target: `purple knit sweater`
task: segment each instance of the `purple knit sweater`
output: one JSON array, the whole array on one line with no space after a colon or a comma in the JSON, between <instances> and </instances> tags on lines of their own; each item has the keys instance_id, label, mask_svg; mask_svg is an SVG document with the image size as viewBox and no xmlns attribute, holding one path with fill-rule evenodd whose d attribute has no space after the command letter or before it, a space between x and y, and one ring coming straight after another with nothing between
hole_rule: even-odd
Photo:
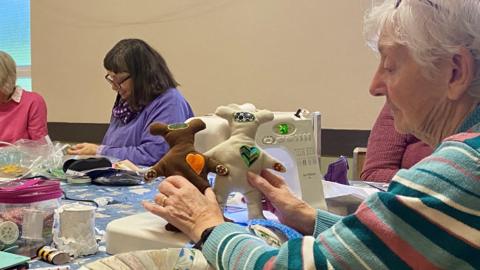
<instances>
[{"instance_id":1,"label":"purple knit sweater","mask_svg":"<svg viewBox=\"0 0 480 270\"><path fill-rule=\"evenodd\" d=\"M389 107L385 104L380 113L371 131L367 148L366 160L360 176L362 180L382 182L389 182L399 169L408 169L422 159L432 153L432 148L412 135L408 134L401 134L396 131L394 127L394 121Z\"/></svg>"},{"instance_id":2,"label":"purple knit sweater","mask_svg":"<svg viewBox=\"0 0 480 270\"><path fill-rule=\"evenodd\" d=\"M132 120L126 124L117 118L112 117L109 127L105 135L99 152L101 155L110 156L123 160L127 159L138 165L149 166L157 162L168 151L169 147L162 136L155 136L150 134L149 127L153 122L160 122L168 124L182 122L193 116L192 110L189 104L177 89L171 88L155 99L149 104Z\"/></svg>"}]
</instances>

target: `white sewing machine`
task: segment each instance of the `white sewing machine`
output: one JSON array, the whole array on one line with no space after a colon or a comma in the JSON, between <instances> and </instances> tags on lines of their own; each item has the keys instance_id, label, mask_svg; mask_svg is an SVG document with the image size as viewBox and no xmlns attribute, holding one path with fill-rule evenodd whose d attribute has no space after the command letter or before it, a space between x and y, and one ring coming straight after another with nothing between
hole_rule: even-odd
<instances>
[{"instance_id":1,"label":"white sewing machine","mask_svg":"<svg viewBox=\"0 0 480 270\"><path fill-rule=\"evenodd\" d=\"M307 113L299 110L297 113L285 112L275 112L274 120L263 124L259 127L256 136L256 142L260 147L283 163L287 169L286 173L277 173L285 178L291 190L315 208L327 209L326 203L324 197L322 181L323 177L320 172L321 136L321 116L319 112Z\"/></svg>"},{"instance_id":2,"label":"white sewing machine","mask_svg":"<svg viewBox=\"0 0 480 270\"><path fill-rule=\"evenodd\" d=\"M293 192L316 208L327 209L324 195L319 160L320 155L321 117L319 112L310 113L300 110L296 112L275 112L274 120L263 124L259 127L256 137L257 144L263 149L283 163L287 169L287 173L278 173L286 179ZM167 222L161 218L149 213L144 213L114 220L108 224L106 230L106 242L107 252L111 254L136 250L156 249L170 247L183 247L188 243L188 239L184 234L165 231L164 227ZM230 133L227 121L213 115L199 117L206 123L207 129L196 134L195 141L195 147L200 152L204 152L229 137ZM242 214L237 212L230 215L227 209L226 216L236 220ZM250 105L246 105L246 110L255 109Z\"/></svg>"}]
</instances>

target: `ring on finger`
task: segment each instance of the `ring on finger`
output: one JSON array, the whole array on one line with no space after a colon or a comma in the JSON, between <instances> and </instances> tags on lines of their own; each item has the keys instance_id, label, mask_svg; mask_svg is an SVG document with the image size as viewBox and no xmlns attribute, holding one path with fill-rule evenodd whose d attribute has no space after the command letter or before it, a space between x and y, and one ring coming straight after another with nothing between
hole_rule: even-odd
<instances>
[{"instance_id":1,"label":"ring on finger","mask_svg":"<svg viewBox=\"0 0 480 270\"><path fill-rule=\"evenodd\" d=\"M163 196L161 202L160 206L161 205L163 207L165 207L165 203L167 199L167 196Z\"/></svg>"}]
</instances>

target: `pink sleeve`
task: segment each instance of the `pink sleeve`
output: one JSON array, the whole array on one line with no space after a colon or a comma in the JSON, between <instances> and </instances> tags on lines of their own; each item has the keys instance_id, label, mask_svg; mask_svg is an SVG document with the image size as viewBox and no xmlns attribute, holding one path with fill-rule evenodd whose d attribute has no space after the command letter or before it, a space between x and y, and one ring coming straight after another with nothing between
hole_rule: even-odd
<instances>
[{"instance_id":1,"label":"pink sleeve","mask_svg":"<svg viewBox=\"0 0 480 270\"><path fill-rule=\"evenodd\" d=\"M385 104L378 117L371 131L368 142L366 158L364 166L360 176L361 180L374 181L378 181L389 182L395 174L401 167L403 155L407 145L408 139L410 135L399 134L394 127L394 122L389 107Z\"/></svg>"},{"instance_id":2,"label":"pink sleeve","mask_svg":"<svg viewBox=\"0 0 480 270\"><path fill-rule=\"evenodd\" d=\"M29 110L28 129L28 133L31 140L37 140L47 135L48 134L47 123L47 107L43 97L38 94L34 93L33 99Z\"/></svg>"},{"instance_id":3,"label":"pink sleeve","mask_svg":"<svg viewBox=\"0 0 480 270\"><path fill-rule=\"evenodd\" d=\"M427 156L431 155L433 151L433 150L429 145L423 142L412 136L415 140L415 141L408 145L406 150L403 156L402 163L402 168L407 168L407 169L411 167Z\"/></svg>"}]
</instances>

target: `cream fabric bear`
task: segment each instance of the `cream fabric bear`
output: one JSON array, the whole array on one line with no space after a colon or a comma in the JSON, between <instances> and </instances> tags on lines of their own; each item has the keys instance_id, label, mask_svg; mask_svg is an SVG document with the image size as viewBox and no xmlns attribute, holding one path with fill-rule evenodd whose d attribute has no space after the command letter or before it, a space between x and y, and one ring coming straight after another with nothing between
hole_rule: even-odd
<instances>
[{"instance_id":1,"label":"cream fabric bear","mask_svg":"<svg viewBox=\"0 0 480 270\"><path fill-rule=\"evenodd\" d=\"M253 219L264 218L263 214L261 201L262 197L260 192L254 188L250 186L246 178L247 170L258 174L262 169L267 168L282 172L286 171L285 167L277 160L259 148L255 142L255 138L256 132L260 124L273 120L274 114L267 110L248 111L242 110L240 106L232 103L231 105L218 107L214 114L227 120L231 131L231 136L225 141L221 143L204 153L205 156L215 159L229 169L229 175L217 175L214 186L214 190L220 207L224 209L228 196L232 192L239 192L243 194L247 202L248 212L248 218Z\"/></svg>"}]
</instances>

